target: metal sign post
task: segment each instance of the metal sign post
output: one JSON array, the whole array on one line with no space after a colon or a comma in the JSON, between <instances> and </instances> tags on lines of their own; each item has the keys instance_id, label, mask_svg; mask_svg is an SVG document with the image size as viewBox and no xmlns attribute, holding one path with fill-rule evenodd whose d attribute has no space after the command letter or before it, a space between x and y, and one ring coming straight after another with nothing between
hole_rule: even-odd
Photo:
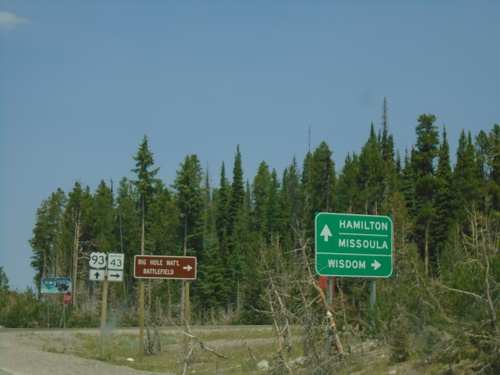
<instances>
[{"instance_id":1,"label":"metal sign post","mask_svg":"<svg viewBox=\"0 0 500 375\"><path fill-rule=\"evenodd\" d=\"M59 328L65 328L65 322L66 308L71 301L72 297L72 295L71 291L68 290L65 294L63 300L63 309Z\"/></svg>"}]
</instances>

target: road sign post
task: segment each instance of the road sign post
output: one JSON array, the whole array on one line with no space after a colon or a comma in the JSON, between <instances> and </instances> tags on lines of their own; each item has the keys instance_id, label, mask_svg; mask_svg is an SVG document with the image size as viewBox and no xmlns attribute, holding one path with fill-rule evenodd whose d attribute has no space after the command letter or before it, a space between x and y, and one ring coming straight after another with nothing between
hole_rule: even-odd
<instances>
[{"instance_id":1,"label":"road sign post","mask_svg":"<svg viewBox=\"0 0 500 375\"><path fill-rule=\"evenodd\" d=\"M72 293L69 289L64 295L63 300L63 307L61 319L59 328L65 328L65 322L66 308L69 304L71 300L72 296Z\"/></svg>"},{"instance_id":2,"label":"road sign post","mask_svg":"<svg viewBox=\"0 0 500 375\"><path fill-rule=\"evenodd\" d=\"M124 255L123 253L113 253L91 252L89 259L89 280L94 281L103 281L102 311L101 312L101 337L100 354L103 359L105 355L105 338L106 332L105 332L107 316L107 307L108 285L109 281L123 281Z\"/></svg>"},{"instance_id":3,"label":"road sign post","mask_svg":"<svg viewBox=\"0 0 500 375\"><path fill-rule=\"evenodd\" d=\"M184 291L185 295L184 299L185 303L184 312L184 321L186 332L188 331L189 315L189 280L196 280L197 270L197 258L188 256L169 256L147 255L135 255L134 260L134 277L142 280L140 285L144 285L142 279L178 279L186 281ZM142 316L140 318L140 337L143 338L143 325L144 320ZM141 292L141 316L143 311L143 295ZM185 354L187 354L186 348L187 342L185 338L184 343ZM143 344L141 344L140 353L143 353Z\"/></svg>"},{"instance_id":4,"label":"road sign post","mask_svg":"<svg viewBox=\"0 0 500 375\"><path fill-rule=\"evenodd\" d=\"M330 276L361 277L382 278L391 276L392 272L393 232L392 219L386 216L325 213L317 213L315 220L315 236L316 270L319 275Z\"/></svg>"}]
</instances>

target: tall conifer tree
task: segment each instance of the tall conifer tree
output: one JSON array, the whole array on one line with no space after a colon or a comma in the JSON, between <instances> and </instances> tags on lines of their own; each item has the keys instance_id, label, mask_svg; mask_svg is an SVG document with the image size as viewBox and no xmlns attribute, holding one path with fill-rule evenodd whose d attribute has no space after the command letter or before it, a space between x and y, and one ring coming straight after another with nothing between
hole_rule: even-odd
<instances>
[{"instance_id":1,"label":"tall conifer tree","mask_svg":"<svg viewBox=\"0 0 500 375\"><path fill-rule=\"evenodd\" d=\"M118 240L119 248L119 252L125 253L124 262L124 275L125 289L128 296L133 291L132 287L135 283L135 278L133 277L134 263L134 256L140 251L141 245L140 241L141 235L141 222L140 205L137 204L136 196L136 192L134 188L134 184L126 178L124 176L120 181L118 186L116 200L116 217L115 232Z\"/></svg>"},{"instance_id":2,"label":"tall conifer tree","mask_svg":"<svg viewBox=\"0 0 500 375\"><path fill-rule=\"evenodd\" d=\"M236 302L237 307L241 307L242 299L240 293L240 283L244 276L243 262L245 249L242 239L244 224L242 218L245 201L245 192L243 176L242 157L238 145L235 157L233 171L233 180L231 185L231 189L229 202L228 213L229 222L227 227L228 231L228 243L229 255L228 260L229 264L227 270L228 274L227 281L231 285L230 289L232 294L231 300Z\"/></svg>"},{"instance_id":3,"label":"tall conifer tree","mask_svg":"<svg viewBox=\"0 0 500 375\"><path fill-rule=\"evenodd\" d=\"M359 186L357 182L359 178L360 169L359 162L359 158L356 153L352 154L348 153L345 159L344 164L338 178L338 182L337 197L339 210L342 212L353 213L361 212L361 208L362 206L360 198Z\"/></svg>"},{"instance_id":4,"label":"tall conifer tree","mask_svg":"<svg viewBox=\"0 0 500 375\"><path fill-rule=\"evenodd\" d=\"M303 181L303 186L308 206L307 218L306 219L307 227L311 232L314 228L314 216L315 212L333 212L335 209L335 194L336 180L335 165L332 156L332 152L326 142L323 141L315 150L312 155L308 153L304 162Z\"/></svg>"},{"instance_id":5,"label":"tall conifer tree","mask_svg":"<svg viewBox=\"0 0 500 375\"><path fill-rule=\"evenodd\" d=\"M91 235L93 239L93 243L95 247L94 251L107 253L116 251L117 245L114 234L114 200L111 189L106 184L103 179L101 180L93 197L90 215L92 224L91 231Z\"/></svg>"},{"instance_id":6,"label":"tall conifer tree","mask_svg":"<svg viewBox=\"0 0 500 375\"><path fill-rule=\"evenodd\" d=\"M133 172L137 174L138 179L134 181L138 191L140 199L141 215L141 255L145 255L145 249L146 241L145 237L146 233L146 214L148 205L153 198L159 180L155 178L155 176L160 168L151 169L154 163L153 153L149 150L148 139L145 134L138 151L134 159L136 162L136 168L132 169ZM144 305L145 289L144 280L140 279L140 323L140 339L139 352L142 357L144 351L144 336L145 314Z\"/></svg>"},{"instance_id":7,"label":"tall conifer tree","mask_svg":"<svg viewBox=\"0 0 500 375\"><path fill-rule=\"evenodd\" d=\"M435 248L439 251L443 248L454 219L454 207L452 203L454 194L452 183L453 177L450 159L450 154L446 128L443 126L442 141L439 149L438 160L438 164L436 174L436 182L437 188L435 194L436 218L435 222L432 227L431 234L431 240Z\"/></svg>"},{"instance_id":8,"label":"tall conifer tree","mask_svg":"<svg viewBox=\"0 0 500 375\"><path fill-rule=\"evenodd\" d=\"M499 215L500 209L500 125L495 124L493 128L488 135L488 143L487 162L489 174L488 187L488 191L489 199L496 215Z\"/></svg>"},{"instance_id":9,"label":"tall conifer tree","mask_svg":"<svg viewBox=\"0 0 500 375\"><path fill-rule=\"evenodd\" d=\"M464 227L468 226L467 211L473 208L477 210L481 206L481 173L476 158L476 153L470 132L466 135L463 129L460 135L457 151L456 164L454 171L454 179L455 203L458 220Z\"/></svg>"},{"instance_id":10,"label":"tall conifer tree","mask_svg":"<svg viewBox=\"0 0 500 375\"><path fill-rule=\"evenodd\" d=\"M40 287L41 277L59 277L69 275L69 263L65 258L62 246L63 212L66 201L66 195L59 187L56 192L52 193L50 197L42 201L41 207L37 210L35 227L33 230L33 236L29 241L33 251L31 266L34 268L35 272L34 280L37 287Z\"/></svg>"},{"instance_id":11,"label":"tall conifer tree","mask_svg":"<svg viewBox=\"0 0 500 375\"><path fill-rule=\"evenodd\" d=\"M134 159L136 162L136 167L131 170L137 175L137 180L133 181L137 188L140 199L142 229L141 254L145 254L145 222L147 214L147 209L150 202L153 198L157 190L157 186L160 180L155 177L159 170L159 168L152 168L154 165L154 158L153 154L150 150L147 136L145 134L138 151Z\"/></svg>"},{"instance_id":12,"label":"tall conifer tree","mask_svg":"<svg viewBox=\"0 0 500 375\"><path fill-rule=\"evenodd\" d=\"M64 211L63 233L64 243L67 258L71 264L69 274L73 281L73 296L71 302L77 308L79 299L78 292L82 290L86 288L80 288L80 280L85 282L88 278L88 274L84 271L83 254L82 254L92 241L90 229L91 220L87 219L90 214L93 199L88 186L84 189L80 181L76 181L74 185L73 190L68 193L68 199Z\"/></svg>"},{"instance_id":13,"label":"tall conifer tree","mask_svg":"<svg viewBox=\"0 0 500 375\"><path fill-rule=\"evenodd\" d=\"M361 213L366 214L379 214L379 210L382 202L384 189L384 184L387 174L387 166L382 154L382 148L380 143L376 136L373 123L370 128L370 136L361 151L359 158L359 170L363 172L357 174L357 184L360 190L360 194L362 201Z\"/></svg>"},{"instance_id":14,"label":"tall conifer tree","mask_svg":"<svg viewBox=\"0 0 500 375\"><path fill-rule=\"evenodd\" d=\"M433 256L434 249L429 248L430 243L429 239L431 222L435 219L434 194L437 186L435 176L435 159L438 155L439 135L437 128L434 124L437 118L433 115L421 114L418 119L419 123L416 128L417 140L416 148L412 154L412 163L415 173L416 180L417 214L417 239L424 261L425 271L427 275L429 271L429 259Z\"/></svg>"},{"instance_id":15,"label":"tall conifer tree","mask_svg":"<svg viewBox=\"0 0 500 375\"><path fill-rule=\"evenodd\" d=\"M256 175L254 179L252 187L253 207L252 213L254 233L259 236L267 240L270 238L270 226L268 214L268 208L270 197L269 195L271 187L271 175L268 166L265 162L261 162Z\"/></svg>"},{"instance_id":16,"label":"tall conifer tree","mask_svg":"<svg viewBox=\"0 0 500 375\"><path fill-rule=\"evenodd\" d=\"M202 235L203 233L203 190L202 186L203 176L200 162L197 156L193 154L186 157L184 162L178 172L173 186L176 192L176 203L179 208L181 215L183 216L181 225L183 229L185 245L184 251L188 251L186 255L193 255L198 257L198 261L201 262L203 258L203 247L202 243L203 239Z\"/></svg>"}]
</instances>

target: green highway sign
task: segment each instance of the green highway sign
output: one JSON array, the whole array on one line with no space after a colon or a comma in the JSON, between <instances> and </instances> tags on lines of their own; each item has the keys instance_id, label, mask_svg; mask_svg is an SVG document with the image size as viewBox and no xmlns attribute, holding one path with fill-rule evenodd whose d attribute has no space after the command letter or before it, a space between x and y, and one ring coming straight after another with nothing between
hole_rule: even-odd
<instances>
[{"instance_id":1,"label":"green highway sign","mask_svg":"<svg viewBox=\"0 0 500 375\"><path fill-rule=\"evenodd\" d=\"M316 270L318 275L327 276L363 277L379 278L390 277L392 273L393 235L392 219L386 216L325 213L318 213L315 218L315 240Z\"/></svg>"}]
</instances>

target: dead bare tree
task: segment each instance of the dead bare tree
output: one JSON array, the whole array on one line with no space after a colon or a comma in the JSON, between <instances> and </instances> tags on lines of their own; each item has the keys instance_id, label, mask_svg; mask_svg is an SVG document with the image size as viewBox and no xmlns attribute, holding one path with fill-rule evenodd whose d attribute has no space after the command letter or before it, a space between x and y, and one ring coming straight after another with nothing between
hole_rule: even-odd
<instances>
[{"instance_id":1,"label":"dead bare tree","mask_svg":"<svg viewBox=\"0 0 500 375\"><path fill-rule=\"evenodd\" d=\"M261 268L267 283L265 298L269 307L269 311L259 311L269 316L272 319L274 331L278 341L277 355L278 359L278 367L291 375L292 371L287 363L285 353L292 349L292 336L290 326L290 318L295 318L285 303L289 299L289 295L283 290L290 281L287 280L290 276L284 272L283 258L280 252L278 242L269 246L264 243L261 244L259 257L260 257Z\"/></svg>"},{"instance_id":2,"label":"dead bare tree","mask_svg":"<svg viewBox=\"0 0 500 375\"><path fill-rule=\"evenodd\" d=\"M495 234L490 230L488 220L474 211L469 211L469 216L471 235L463 235L463 245L465 249L469 249L469 256L456 262L462 262L467 267L475 266L475 269L481 270L484 284L484 293L480 294L475 292L450 287L442 283L436 284L440 287L449 291L462 294L473 298L486 306L490 320L492 331L498 331L496 311L499 307L494 305L499 303L492 296L500 290L500 283L495 279L491 269L491 261L498 253L495 242L496 242Z\"/></svg>"},{"instance_id":3,"label":"dead bare tree","mask_svg":"<svg viewBox=\"0 0 500 375\"><path fill-rule=\"evenodd\" d=\"M471 355L472 362L471 366L477 374L496 374L500 369L500 332L497 321L497 313L500 308L499 301L500 285L491 263L498 265L499 259L498 243L499 239L498 227L494 228L489 220L485 215L474 210L469 210L469 227L468 234L462 233L461 242L457 242L449 267L470 275L468 282L464 284L462 280L457 280L454 287L449 286L444 280L435 281L435 285L443 291L463 295L465 299L473 299L475 308L475 316L462 323L461 328L453 333L459 349L453 350L448 348L442 352L450 358L460 358ZM453 277L448 277L448 283L454 282ZM456 366L454 370L461 371ZM470 289L466 290L470 284Z\"/></svg>"},{"instance_id":4,"label":"dead bare tree","mask_svg":"<svg viewBox=\"0 0 500 375\"><path fill-rule=\"evenodd\" d=\"M298 236L300 240L300 250L302 254L305 269L307 273L309 285L313 287L316 291L318 295L320 302L324 308L327 320L332 333L333 331L334 344L337 354L341 356L345 355L340 339L334 317L334 312L331 306L328 304L326 296L313 275L309 261L307 257L307 250L310 249L308 244L308 240L304 241L303 236Z\"/></svg>"},{"instance_id":5,"label":"dead bare tree","mask_svg":"<svg viewBox=\"0 0 500 375\"><path fill-rule=\"evenodd\" d=\"M162 325L161 320L157 323L153 322L151 325L152 331L153 329L153 333L151 336L150 329L150 324L146 324L146 336L145 355L153 355L155 352L155 346L157 353L161 352L161 340L160 329Z\"/></svg>"},{"instance_id":6,"label":"dead bare tree","mask_svg":"<svg viewBox=\"0 0 500 375\"><path fill-rule=\"evenodd\" d=\"M228 359L229 358L208 347L203 340L192 334L182 330L178 327L177 327L185 336L198 342L199 346L204 350L220 358L224 359ZM191 346L184 359L183 371L183 375L185 375L186 374L188 370L191 357L196 347L195 345Z\"/></svg>"},{"instance_id":7,"label":"dead bare tree","mask_svg":"<svg viewBox=\"0 0 500 375\"><path fill-rule=\"evenodd\" d=\"M79 251L81 251L80 247L81 225L81 212L76 213L78 214L73 213L72 217L74 225L73 246L72 259L72 269L71 274L73 278L73 294L72 303L74 307L77 307L77 295L78 265L78 255Z\"/></svg>"},{"instance_id":8,"label":"dead bare tree","mask_svg":"<svg viewBox=\"0 0 500 375\"><path fill-rule=\"evenodd\" d=\"M259 262L259 268L267 285L264 297L267 302L268 311L258 311L271 317L273 327L277 340L277 363L273 371L282 374L293 374L291 363L287 362L286 355L293 347L291 327L292 323L297 323L304 328L304 355L309 358L309 362L311 366L323 369L339 365L337 361L331 362L332 354L341 359L345 354L340 339L334 317L334 312L313 273L307 254L310 248L304 234L296 230L296 238L300 238L299 247L285 254L277 241L270 245L262 243L258 252ZM327 347L327 351L318 351L318 346ZM318 315L318 305L323 312ZM325 332L325 322L328 328ZM327 352L327 357L323 356Z\"/></svg>"}]
</instances>

